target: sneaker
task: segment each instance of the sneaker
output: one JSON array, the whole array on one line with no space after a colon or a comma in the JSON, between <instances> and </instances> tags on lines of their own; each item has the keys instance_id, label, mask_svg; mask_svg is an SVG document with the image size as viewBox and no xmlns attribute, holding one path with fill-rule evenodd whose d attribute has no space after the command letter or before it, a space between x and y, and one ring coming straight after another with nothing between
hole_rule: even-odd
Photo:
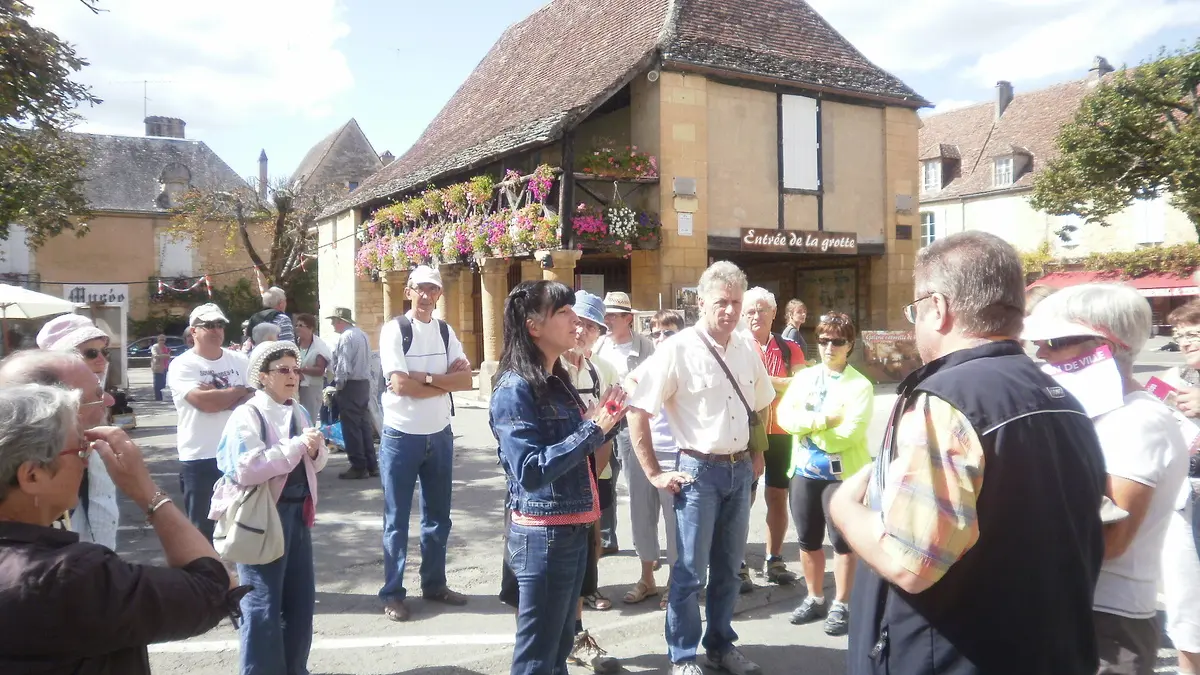
<instances>
[{"instance_id":1,"label":"sneaker","mask_svg":"<svg viewBox=\"0 0 1200 675\"><path fill-rule=\"evenodd\" d=\"M378 468L373 469L368 470L369 477L375 478L380 477L380 472Z\"/></svg>"},{"instance_id":2,"label":"sneaker","mask_svg":"<svg viewBox=\"0 0 1200 675\"><path fill-rule=\"evenodd\" d=\"M733 648L721 656L710 651L706 655L709 667L722 670L735 675L762 675L762 667L747 659L737 648Z\"/></svg>"},{"instance_id":3,"label":"sneaker","mask_svg":"<svg viewBox=\"0 0 1200 675\"><path fill-rule=\"evenodd\" d=\"M576 635L572 650L567 658L567 662L572 665L588 667L598 675L610 675L621 670L620 660L607 654L590 635L585 629Z\"/></svg>"},{"instance_id":4,"label":"sneaker","mask_svg":"<svg viewBox=\"0 0 1200 675\"><path fill-rule=\"evenodd\" d=\"M690 661L672 664L671 675L704 675L703 670L693 661Z\"/></svg>"},{"instance_id":5,"label":"sneaker","mask_svg":"<svg viewBox=\"0 0 1200 675\"><path fill-rule=\"evenodd\" d=\"M751 580L748 568L743 561L739 573L741 581L739 590L740 594L747 594L753 592L755 588L753 581Z\"/></svg>"},{"instance_id":6,"label":"sneaker","mask_svg":"<svg viewBox=\"0 0 1200 675\"><path fill-rule=\"evenodd\" d=\"M787 569L786 563L781 559L768 560L767 564L766 575L768 582L783 585L789 585L793 584L797 581L797 577L794 573Z\"/></svg>"},{"instance_id":7,"label":"sneaker","mask_svg":"<svg viewBox=\"0 0 1200 675\"><path fill-rule=\"evenodd\" d=\"M789 622L797 625L812 622L826 615L826 607L824 602L818 602L814 596L807 596L800 605L791 614Z\"/></svg>"},{"instance_id":8,"label":"sneaker","mask_svg":"<svg viewBox=\"0 0 1200 675\"><path fill-rule=\"evenodd\" d=\"M839 602L834 602L831 607L824 624L824 630L827 635L832 636L842 636L848 633L849 608L845 603Z\"/></svg>"}]
</instances>

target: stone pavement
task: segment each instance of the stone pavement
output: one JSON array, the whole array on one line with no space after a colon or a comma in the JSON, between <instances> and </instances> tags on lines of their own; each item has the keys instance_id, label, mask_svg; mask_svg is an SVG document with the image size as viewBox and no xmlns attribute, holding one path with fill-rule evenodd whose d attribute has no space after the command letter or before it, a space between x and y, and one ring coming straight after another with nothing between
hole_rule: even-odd
<instances>
[{"instance_id":1,"label":"stone pavement","mask_svg":"<svg viewBox=\"0 0 1200 675\"><path fill-rule=\"evenodd\" d=\"M515 624L513 611L497 599L502 551L504 476L496 463L495 446L488 427L486 411L464 399L453 422L456 440L454 524L450 541L448 575L451 585L471 598L466 608L450 608L411 599L412 620L400 625L384 619L376 594L382 582L382 492L378 479L345 482L335 477L347 464L344 454L334 455L320 478L320 503L314 537L318 603L310 668L313 674L369 674L430 673L499 675L508 672ZM796 627L786 620L801 598L797 588L770 586L755 572L756 591L741 598L735 623L745 652L769 673L803 672L808 675L843 674L846 638L828 638L818 624ZM664 615L653 600L629 607L619 600L639 574L628 522L628 506L623 507L619 527L622 552L600 562L601 591L615 603L609 612L585 610L584 623L603 647L624 660L626 672L668 672L663 635ZM170 403L154 403L149 388L149 373L145 369L132 371L139 427L132 435L143 449L154 477L165 490L179 497L174 437L175 413ZM152 646L150 659L155 673L225 674L237 671L237 634L227 621L209 633L188 641ZM119 552L132 561L162 564L161 548L132 503L123 502ZM753 509L747 560L752 567L761 567L764 558L765 508L760 500ZM410 588L420 588L415 574L420 562L418 509L414 501L407 578ZM894 395L880 387L870 436L877 444ZM791 535L783 552L793 570L798 570L796 543ZM666 584L666 569L657 573L660 585ZM825 588L832 590L831 574Z\"/></svg>"}]
</instances>

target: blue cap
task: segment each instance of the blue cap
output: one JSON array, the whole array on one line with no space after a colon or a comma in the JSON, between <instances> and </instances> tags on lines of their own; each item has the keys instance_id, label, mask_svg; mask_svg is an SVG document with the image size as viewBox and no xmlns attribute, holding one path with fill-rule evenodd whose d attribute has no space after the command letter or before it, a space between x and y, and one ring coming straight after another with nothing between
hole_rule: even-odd
<instances>
[{"instance_id":1,"label":"blue cap","mask_svg":"<svg viewBox=\"0 0 1200 675\"><path fill-rule=\"evenodd\" d=\"M606 324L604 323L605 311L605 305L603 299L584 290L578 290L575 295L576 299L574 307L574 311L580 318L591 321L600 327L602 333L606 331Z\"/></svg>"}]
</instances>

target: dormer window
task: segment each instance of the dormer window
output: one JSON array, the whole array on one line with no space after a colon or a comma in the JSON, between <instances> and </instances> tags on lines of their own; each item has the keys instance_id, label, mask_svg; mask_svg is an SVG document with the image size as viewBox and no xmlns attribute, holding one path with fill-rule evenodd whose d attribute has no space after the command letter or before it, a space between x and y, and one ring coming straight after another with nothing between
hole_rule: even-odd
<instances>
[{"instance_id":1,"label":"dormer window","mask_svg":"<svg viewBox=\"0 0 1200 675\"><path fill-rule=\"evenodd\" d=\"M159 177L159 185L160 193L156 199L156 205L164 210L178 207L183 196L190 187L191 172L184 164L172 163L164 167Z\"/></svg>"},{"instance_id":2,"label":"dormer window","mask_svg":"<svg viewBox=\"0 0 1200 675\"><path fill-rule=\"evenodd\" d=\"M924 192L933 192L942 189L943 172L941 160L935 159L924 161L922 165L922 187Z\"/></svg>"},{"instance_id":3,"label":"dormer window","mask_svg":"<svg viewBox=\"0 0 1200 675\"><path fill-rule=\"evenodd\" d=\"M1014 182L1014 157L1011 155L994 158L993 170L993 187L1006 187L1011 186Z\"/></svg>"}]
</instances>

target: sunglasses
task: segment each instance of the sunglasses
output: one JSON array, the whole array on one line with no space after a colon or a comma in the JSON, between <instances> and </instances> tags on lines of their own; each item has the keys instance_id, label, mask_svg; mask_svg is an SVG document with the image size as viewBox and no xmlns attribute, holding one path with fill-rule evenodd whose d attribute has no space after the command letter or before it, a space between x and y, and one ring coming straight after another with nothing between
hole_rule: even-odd
<instances>
[{"instance_id":1,"label":"sunglasses","mask_svg":"<svg viewBox=\"0 0 1200 675\"><path fill-rule=\"evenodd\" d=\"M199 322L193 325L196 328L200 328L208 330L222 330L227 326L227 322L218 320L216 321Z\"/></svg>"},{"instance_id":2,"label":"sunglasses","mask_svg":"<svg viewBox=\"0 0 1200 675\"><path fill-rule=\"evenodd\" d=\"M668 338L676 334L679 331L673 330L664 330L662 331L654 331L649 334L652 339Z\"/></svg>"},{"instance_id":3,"label":"sunglasses","mask_svg":"<svg viewBox=\"0 0 1200 675\"><path fill-rule=\"evenodd\" d=\"M817 342L821 346L831 345L835 347L842 347L848 345L848 340L845 338L818 338Z\"/></svg>"},{"instance_id":4,"label":"sunglasses","mask_svg":"<svg viewBox=\"0 0 1200 675\"><path fill-rule=\"evenodd\" d=\"M1093 336L1070 336L1072 337L1057 338L1044 341L1047 347L1052 350L1057 350L1079 345L1099 339Z\"/></svg>"},{"instance_id":5,"label":"sunglasses","mask_svg":"<svg viewBox=\"0 0 1200 675\"><path fill-rule=\"evenodd\" d=\"M278 373L285 376L297 375L297 376L301 375L300 369L297 366L296 368L287 366L278 366L280 367L271 368L266 372L271 372Z\"/></svg>"},{"instance_id":6,"label":"sunglasses","mask_svg":"<svg viewBox=\"0 0 1200 675\"><path fill-rule=\"evenodd\" d=\"M95 348L89 348L80 351L81 356L86 360L93 360L101 356L108 360L111 352L111 348L103 348L99 349Z\"/></svg>"}]
</instances>

